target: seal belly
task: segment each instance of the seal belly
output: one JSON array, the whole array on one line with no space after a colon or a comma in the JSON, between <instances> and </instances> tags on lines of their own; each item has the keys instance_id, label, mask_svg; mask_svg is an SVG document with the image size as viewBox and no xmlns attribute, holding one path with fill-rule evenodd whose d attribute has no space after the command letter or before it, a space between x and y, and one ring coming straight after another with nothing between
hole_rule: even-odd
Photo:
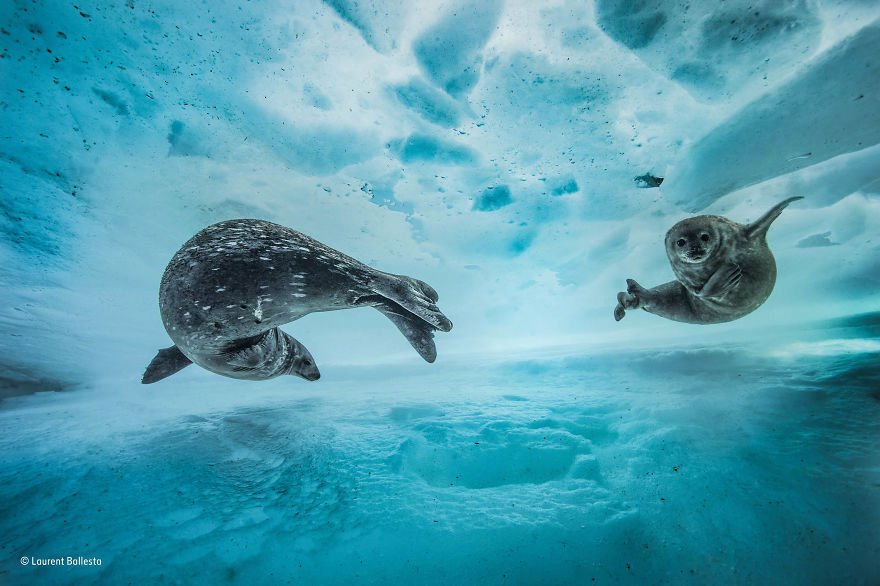
<instances>
[{"instance_id":1,"label":"seal belly","mask_svg":"<svg viewBox=\"0 0 880 586\"><path fill-rule=\"evenodd\" d=\"M707 323L720 323L735 320L749 314L762 305L769 297L774 287L777 274L775 261L769 249L765 247L761 252L750 248L735 257L734 262L741 268L742 274L740 282L721 297L717 299L698 299L698 302L703 304Z\"/></svg>"}]
</instances>

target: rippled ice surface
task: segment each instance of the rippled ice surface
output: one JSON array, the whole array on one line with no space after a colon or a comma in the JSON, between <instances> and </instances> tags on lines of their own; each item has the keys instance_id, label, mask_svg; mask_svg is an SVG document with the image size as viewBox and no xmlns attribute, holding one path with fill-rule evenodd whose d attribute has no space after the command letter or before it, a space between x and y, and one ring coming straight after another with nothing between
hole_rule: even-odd
<instances>
[{"instance_id":1,"label":"rippled ice surface","mask_svg":"<svg viewBox=\"0 0 880 586\"><path fill-rule=\"evenodd\" d=\"M127 383L116 387L9 399L1 415L0 520L4 559L79 555L102 558L101 568L33 568L4 563L2 582L80 583L84 579L110 583L395 583L872 584L880 580L880 470L880 371L876 347L859 353L852 342L791 346L773 356L731 347L571 358L548 358L447 369L346 370L311 386L289 378L260 386L188 374L190 384L142 387Z\"/></svg>"}]
</instances>

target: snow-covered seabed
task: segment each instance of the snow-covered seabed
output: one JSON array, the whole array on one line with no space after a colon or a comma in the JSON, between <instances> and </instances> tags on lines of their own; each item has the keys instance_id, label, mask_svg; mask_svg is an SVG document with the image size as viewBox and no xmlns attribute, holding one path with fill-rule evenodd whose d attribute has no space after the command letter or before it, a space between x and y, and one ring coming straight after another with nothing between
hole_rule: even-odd
<instances>
[{"instance_id":1,"label":"snow-covered seabed","mask_svg":"<svg viewBox=\"0 0 880 586\"><path fill-rule=\"evenodd\" d=\"M71 393L46 393L12 399L0 415L2 513L0 523L5 557L100 557L101 567L5 567L2 578L15 584L39 578L52 583L81 583L85 579L107 583L476 584L692 583L697 584L873 584L880 578L880 368L880 344L864 331L878 332L876 314L826 340L826 333L780 342L770 351L730 345L645 352L623 352L447 365L443 368L335 368L316 384L287 377L263 384L242 383L185 371L177 383L144 387L129 381Z\"/></svg>"}]
</instances>

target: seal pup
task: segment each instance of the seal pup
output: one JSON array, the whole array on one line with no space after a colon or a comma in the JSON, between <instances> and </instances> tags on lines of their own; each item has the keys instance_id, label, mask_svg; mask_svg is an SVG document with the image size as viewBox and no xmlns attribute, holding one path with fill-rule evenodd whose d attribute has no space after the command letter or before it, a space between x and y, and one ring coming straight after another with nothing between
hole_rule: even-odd
<instances>
[{"instance_id":1,"label":"seal pup","mask_svg":"<svg viewBox=\"0 0 880 586\"><path fill-rule=\"evenodd\" d=\"M149 384L165 378L193 363L215 373L238 379L263 380L290 373L312 381L321 377L314 360L305 346L278 327L311 313L359 307L374 307L389 318L425 360L432 363L436 359L433 331L450 331L453 323L437 309L438 293L419 279L378 271L295 230L263 220L239 219L215 223L196 234L173 256L162 277L159 294L161 319L175 346L160 350L144 373L142 383Z\"/></svg>"},{"instance_id":2,"label":"seal pup","mask_svg":"<svg viewBox=\"0 0 880 586\"><path fill-rule=\"evenodd\" d=\"M640 308L665 318L686 323L703 324L723 323L743 317L758 308L769 296L774 287L777 273L775 261L766 241L766 234L771 224L791 202L804 198L792 197L778 204L753 223L744 225L720 216L704 215L688 218L677 223L667 233L665 239L666 252L677 280L647 290L632 279L627 279L627 291L617 293L618 303L614 311L615 320L620 321L625 315L626 310Z\"/></svg>"}]
</instances>

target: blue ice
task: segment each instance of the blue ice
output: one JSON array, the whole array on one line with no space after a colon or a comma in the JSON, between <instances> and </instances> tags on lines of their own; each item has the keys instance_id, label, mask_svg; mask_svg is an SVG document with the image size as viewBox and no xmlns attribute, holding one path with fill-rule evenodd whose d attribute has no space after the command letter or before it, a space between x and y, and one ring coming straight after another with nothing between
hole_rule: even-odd
<instances>
[{"instance_id":1,"label":"blue ice","mask_svg":"<svg viewBox=\"0 0 880 586\"><path fill-rule=\"evenodd\" d=\"M494 185L486 188L476 199L473 205L473 209L479 211L495 211L513 203L510 188L506 185Z\"/></svg>"},{"instance_id":2,"label":"blue ice","mask_svg":"<svg viewBox=\"0 0 880 586\"><path fill-rule=\"evenodd\" d=\"M450 140L440 139L430 135L418 133L411 135L404 139L397 139L390 143L391 150L396 153L402 162L407 163L424 161L448 165L461 165L475 162L476 153L468 147L454 142Z\"/></svg>"}]
</instances>

